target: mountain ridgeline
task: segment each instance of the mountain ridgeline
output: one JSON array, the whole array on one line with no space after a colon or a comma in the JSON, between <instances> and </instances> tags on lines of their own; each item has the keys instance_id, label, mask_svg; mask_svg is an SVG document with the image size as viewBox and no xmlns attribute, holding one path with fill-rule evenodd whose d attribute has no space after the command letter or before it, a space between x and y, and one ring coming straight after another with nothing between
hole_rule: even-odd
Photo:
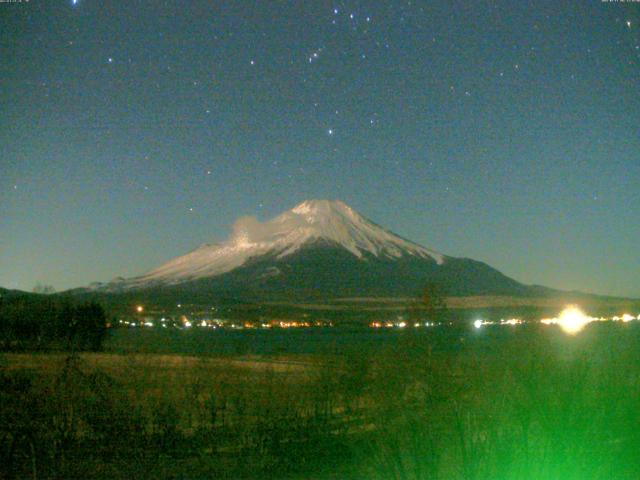
<instances>
[{"instance_id":1,"label":"mountain ridgeline","mask_svg":"<svg viewBox=\"0 0 640 480\"><path fill-rule=\"evenodd\" d=\"M229 239L223 243L211 245L206 244L185 255L176 258L141 276L95 285L81 291L128 297L132 296L179 298L186 302L200 303L225 298L242 299L250 301L279 300L331 299L349 297L385 297L418 296L425 285L435 285L448 296L496 295L525 296L539 295L552 290L519 283L484 263L470 259L451 257L409 241L373 223L340 201L309 200L263 224L251 216L237 221Z\"/></svg>"}]
</instances>

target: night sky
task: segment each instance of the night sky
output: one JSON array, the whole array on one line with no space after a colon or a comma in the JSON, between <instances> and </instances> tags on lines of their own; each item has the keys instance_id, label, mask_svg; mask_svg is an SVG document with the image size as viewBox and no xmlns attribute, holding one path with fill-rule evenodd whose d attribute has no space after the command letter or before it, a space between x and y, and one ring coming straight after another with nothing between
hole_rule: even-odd
<instances>
[{"instance_id":1,"label":"night sky","mask_svg":"<svg viewBox=\"0 0 640 480\"><path fill-rule=\"evenodd\" d=\"M403 236L444 253L482 260L522 282L640 298L640 4L591 1L333 2L102 0L34 0L11 3L2 1L0 13L0 286L30 290L38 282L62 289L139 274L202 243L226 238L235 219L246 214L265 220L309 198L340 199L369 218Z\"/></svg>"}]
</instances>

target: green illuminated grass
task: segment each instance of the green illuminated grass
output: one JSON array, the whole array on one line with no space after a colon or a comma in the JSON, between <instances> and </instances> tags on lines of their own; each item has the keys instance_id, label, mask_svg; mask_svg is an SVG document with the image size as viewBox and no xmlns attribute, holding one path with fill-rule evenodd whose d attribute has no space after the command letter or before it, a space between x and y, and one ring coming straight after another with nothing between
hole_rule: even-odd
<instances>
[{"instance_id":1,"label":"green illuminated grass","mask_svg":"<svg viewBox=\"0 0 640 480\"><path fill-rule=\"evenodd\" d=\"M633 324L590 325L577 336L566 336L556 327L493 327L425 334L407 332L377 343L366 337L353 336L344 348L327 347L310 353L230 356L84 354L74 359L48 354L7 354L2 357L0 400L0 476L24 478L243 478L482 479L640 479L640 326Z\"/></svg>"}]
</instances>

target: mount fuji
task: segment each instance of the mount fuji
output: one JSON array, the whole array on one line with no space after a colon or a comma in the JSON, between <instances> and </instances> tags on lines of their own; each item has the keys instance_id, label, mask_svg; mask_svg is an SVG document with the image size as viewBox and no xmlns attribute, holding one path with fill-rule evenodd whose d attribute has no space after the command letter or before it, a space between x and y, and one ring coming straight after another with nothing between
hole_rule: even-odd
<instances>
[{"instance_id":1,"label":"mount fuji","mask_svg":"<svg viewBox=\"0 0 640 480\"><path fill-rule=\"evenodd\" d=\"M108 293L142 293L174 296L195 302L213 300L219 298L268 299L415 296L428 284L435 284L450 296L485 295L534 295L544 288L521 284L482 262L448 256L405 239L372 222L341 201L308 200L266 222L260 222L252 216L238 219L229 239L219 244L205 244L142 275L127 279L121 278L105 284L94 284L87 290Z\"/></svg>"}]
</instances>

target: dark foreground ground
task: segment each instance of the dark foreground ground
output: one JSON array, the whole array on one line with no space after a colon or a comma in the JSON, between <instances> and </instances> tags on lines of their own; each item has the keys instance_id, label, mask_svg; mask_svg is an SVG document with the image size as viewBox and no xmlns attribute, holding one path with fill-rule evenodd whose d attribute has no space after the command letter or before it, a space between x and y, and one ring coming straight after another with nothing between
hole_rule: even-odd
<instances>
[{"instance_id":1,"label":"dark foreground ground","mask_svg":"<svg viewBox=\"0 0 640 480\"><path fill-rule=\"evenodd\" d=\"M111 478L476 479L640 479L640 324L593 324L577 336L569 337L554 327L528 326L412 332L315 331L278 333L290 337L238 336L201 337L172 333L121 331L107 343L107 353L70 356L62 354L5 354L0 359L0 478Z\"/></svg>"}]
</instances>

